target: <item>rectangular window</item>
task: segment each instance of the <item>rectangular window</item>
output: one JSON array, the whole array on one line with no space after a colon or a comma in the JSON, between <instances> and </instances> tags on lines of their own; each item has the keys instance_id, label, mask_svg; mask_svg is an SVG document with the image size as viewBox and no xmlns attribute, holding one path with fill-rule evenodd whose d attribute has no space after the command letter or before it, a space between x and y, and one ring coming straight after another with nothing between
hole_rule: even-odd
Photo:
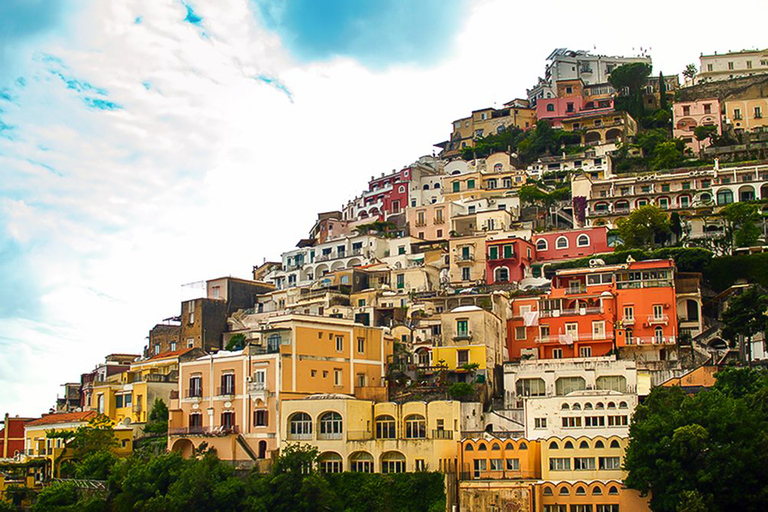
<instances>
[{"instance_id":1,"label":"rectangular window","mask_svg":"<svg viewBox=\"0 0 768 512\"><path fill-rule=\"evenodd\" d=\"M578 428L582 426L581 417L562 417L561 419L563 428Z\"/></svg>"},{"instance_id":2,"label":"rectangular window","mask_svg":"<svg viewBox=\"0 0 768 512\"><path fill-rule=\"evenodd\" d=\"M584 358L593 356L592 355L591 348L590 346L583 346L579 347L579 357L584 357Z\"/></svg>"},{"instance_id":3,"label":"rectangular window","mask_svg":"<svg viewBox=\"0 0 768 512\"><path fill-rule=\"evenodd\" d=\"M595 512L620 512L619 504L597 504L595 507Z\"/></svg>"},{"instance_id":4,"label":"rectangular window","mask_svg":"<svg viewBox=\"0 0 768 512\"><path fill-rule=\"evenodd\" d=\"M336 336L335 341L336 347L336 351L339 352L343 352L343 344L344 338L341 336Z\"/></svg>"},{"instance_id":5,"label":"rectangular window","mask_svg":"<svg viewBox=\"0 0 768 512\"><path fill-rule=\"evenodd\" d=\"M703 106L705 115L706 114L711 114L711 104L704 104Z\"/></svg>"},{"instance_id":6,"label":"rectangular window","mask_svg":"<svg viewBox=\"0 0 768 512\"><path fill-rule=\"evenodd\" d=\"M584 418L585 427L601 427L605 426L605 416L588 416Z\"/></svg>"},{"instance_id":7,"label":"rectangular window","mask_svg":"<svg viewBox=\"0 0 768 512\"><path fill-rule=\"evenodd\" d=\"M653 305L653 315L655 319L662 319L663 317L663 306L660 304L655 304L657 305Z\"/></svg>"},{"instance_id":8,"label":"rectangular window","mask_svg":"<svg viewBox=\"0 0 768 512\"><path fill-rule=\"evenodd\" d=\"M736 120L741 120L742 118L740 109L734 109L733 118Z\"/></svg>"},{"instance_id":9,"label":"rectangular window","mask_svg":"<svg viewBox=\"0 0 768 512\"><path fill-rule=\"evenodd\" d=\"M534 421L534 428L539 429L545 429L547 426L547 418L535 418Z\"/></svg>"},{"instance_id":10,"label":"rectangular window","mask_svg":"<svg viewBox=\"0 0 768 512\"><path fill-rule=\"evenodd\" d=\"M549 467L550 471L570 471L571 467L570 458L549 458Z\"/></svg>"},{"instance_id":11,"label":"rectangular window","mask_svg":"<svg viewBox=\"0 0 768 512\"><path fill-rule=\"evenodd\" d=\"M460 182L456 181L452 183L452 191L455 192L459 192L460 190Z\"/></svg>"},{"instance_id":12,"label":"rectangular window","mask_svg":"<svg viewBox=\"0 0 768 512\"><path fill-rule=\"evenodd\" d=\"M760 106L756 106L758 107L754 107L754 118L758 119L762 118L762 111Z\"/></svg>"},{"instance_id":13,"label":"rectangular window","mask_svg":"<svg viewBox=\"0 0 768 512\"><path fill-rule=\"evenodd\" d=\"M457 367L462 367L469 364L470 360L469 355L469 350L457 350Z\"/></svg>"},{"instance_id":14,"label":"rectangular window","mask_svg":"<svg viewBox=\"0 0 768 512\"><path fill-rule=\"evenodd\" d=\"M264 427L268 426L268 410L264 409L260 410L256 410L254 413L254 426L259 427Z\"/></svg>"},{"instance_id":15,"label":"rectangular window","mask_svg":"<svg viewBox=\"0 0 768 512\"><path fill-rule=\"evenodd\" d=\"M634 320L634 313L633 306L624 306L623 311L623 315L624 320Z\"/></svg>"},{"instance_id":16,"label":"rectangular window","mask_svg":"<svg viewBox=\"0 0 768 512\"><path fill-rule=\"evenodd\" d=\"M502 471L503 465L503 459L490 459L490 471Z\"/></svg>"},{"instance_id":17,"label":"rectangular window","mask_svg":"<svg viewBox=\"0 0 768 512\"><path fill-rule=\"evenodd\" d=\"M426 471L426 464L424 459L415 459L415 470L418 471Z\"/></svg>"},{"instance_id":18,"label":"rectangular window","mask_svg":"<svg viewBox=\"0 0 768 512\"><path fill-rule=\"evenodd\" d=\"M520 468L519 459L515 458L510 458L506 459L506 470L509 471L519 471Z\"/></svg>"},{"instance_id":19,"label":"rectangular window","mask_svg":"<svg viewBox=\"0 0 768 512\"><path fill-rule=\"evenodd\" d=\"M574 457L574 470L595 470L595 459L592 457Z\"/></svg>"},{"instance_id":20,"label":"rectangular window","mask_svg":"<svg viewBox=\"0 0 768 512\"><path fill-rule=\"evenodd\" d=\"M555 348L557 349L553 349L552 354L552 358L555 359L562 359L563 357L563 350L559 348Z\"/></svg>"},{"instance_id":21,"label":"rectangular window","mask_svg":"<svg viewBox=\"0 0 768 512\"><path fill-rule=\"evenodd\" d=\"M334 384L337 388L338 387L342 386L342 370L340 369L335 369L334 372Z\"/></svg>"},{"instance_id":22,"label":"rectangular window","mask_svg":"<svg viewBox=\"0 0 768 512\"><path fill-rule=\"evenodd\" d=\"M599 457L599 470L617 470L621 469L620 457Z\"/></svg>"},{"instance_id":23,"label":"rectangular window","mask_svg":"<svg viewBox=\"0 0 768 512\"><path fill-rule=\"evenodd\" d=\"M230 411L221 413L221 426L225 428L233 428L235 425L235 413Z\"/></svg>"},{"instance_id":24,"label":"rectangular window","mask_svg":"<svg viewBox=\"0 0 768 512\"><path fill-rule=\"evenodd\" d=\"M228 373L221 376L221 386L219 395L235 395L235 375L232 373Z\"/></svg>"},{"instance_id":25,"label":"rectangular window","mask_svg":"<svg viewBox=\"0 0 768 512\"><path fill-rule=\"evenodd\" d=\"M623 426L628 426L628 416L624 415L618 416L608 416L608 427Z\"/></svg>"},{"instance_id":26,"label":"rectangular window","mask_svg":"<svg viewBox=\"0 0 768 512\"><path fill-rule=\"evenodd\" d=\"M404 289L404 281L405 275L403 274L397 274L396 277L396 285L397 289Z\"/></svg>"},{"instance_id":27,"label":"rectangular window","mask_svg":"<svg viewBox=\"0 0 768 512\"><path fill-rule=\"evenodd\" d=\"M733 70L734 68L734 63L732 62L728 62L728 68L729 70Z\"/></svg>"},{"instance_id":28,"label":"rectangular window","mask_svg":"<svg viewBox=\"0 0 768 512\"><path fill-rule=\"evenodd\" d=\"M367 382L367 378L366 374L362 373L363 374L357 374L357 387L366 387Z\"/></svg>"},{"instance_id":29,"label":"rectangular window","mask_svg":"<svg viewBox=\"0 0 768 512\"><path fill-rule=\"evenodd\" d=\"M504 247L503 245L504 259L508 259L513 257L513 245L505 245Z\"/></svg>"},{"instance_id":30,"label":"rectangular window","mask_svg":"<svg viewBox=\"0 0 768 512\"><path fill-rule=\"evenodd\" d=\"M473 179L469 179L471 180L467 180L467 188L470 189L474 189L475 187L475 180Z\"/></svg>"},{"instance_id":31,"label":"rectangular window","mask_svg":"<svg viewBox=\"0 0 768 512\"><path fill-rule=\"evenodd\" d=\"M498 259L498 247L496 246L491 246L489 249L489 259L494 260Z\"/></svg>"},{"instance_id":32,"label":"rectangular window","mask_svg":"<svg viewBox=\"0 0 768 512\"><path fill-rule=\"evenodd\" d=\"M464 319L462 320L457 320L456 325L456 335L459 337L465 337L469 335L468 328L468 320Z\"/></svg>"},{"instance_id":33,"label":"rectangular window","mask_svg":"<svg viewBox=\"0 0 768 512\"><path fill-rule=\"evenodd\" d=\"M468 281L471 279L470 268L466 267L462 268L462 280L464 281Z\"/></svg>"},{"instance_id":34,"label":"rectangular window","mask_svg":"<svg viewBox=\"0 0 768 512\"><path fill-rule=\"evenodd\" d=\"M123 395L119 394L117 395L115 395L115 407L118 408L122 408L123 406Z\"/></svg>"},{"instance_id":35,"label":"rectangular window","mask_svg":"<svg viewBox=\"0 0 768 512\"><path fill-rule=\"evenodd\" d=\"M363 338L358 338L357 341L357 349L358 353L365 353L365 339Z\"/></svg>"},{"instance_id":36,"label":"rectangular window","mask_svg":"<svg viewBox=\"0 0 768 512\"><path fill-rule=\"evenodd\" d=\"M192 376L189 381L189 386L188 397L202 397L202 380L201 376Z\"/></svg>"},{"instance_id":37,"label":"rectangular window","mask_svg":"<svg viewBox=\"0 0 768 512\"><path fill-rule=\"evenodd\" d=\"M526 333L526 327L522 326L523 327L515 327L515 339L518 340L524 340L527 338Z\"/></svg>"},{"instance_id":38,"label":"rectangular window","mask_svg":"<svg viewBox=\"0 0 768 512\"><path fill-rule=\"evenodd\" d=\"M707 64L707 71L711 72L712 70L713 72L713 64Z\"/></svg>"}]
</instances>

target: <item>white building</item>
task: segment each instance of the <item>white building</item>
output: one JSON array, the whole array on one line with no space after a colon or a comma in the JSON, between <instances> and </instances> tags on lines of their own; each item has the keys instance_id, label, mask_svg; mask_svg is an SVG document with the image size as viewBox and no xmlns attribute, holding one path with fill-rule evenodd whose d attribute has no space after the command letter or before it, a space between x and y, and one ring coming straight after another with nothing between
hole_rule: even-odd
<instances>
[{"instance_id":1,"label":"white building","mask_svg":"<svg viewBox=\"0 0 768 512\"><path fill-rule=\"evenodd\" d=\"M737 52L730 52L722 54L704 55L700 55L700 67L699 72L695 79L696 83L711 81L727 80L762 73L768 73L768 49L762 50L744 50Z\"/></svg>"},{"instance_id":2,"label":"white building","mask_svg":"<svg viewBox=\"0 0 768 512\"><path fill-rule=\"evenodd\" d=\"M547 58L548 62L545 73L545 81L549 83L553 89L557 90L557 81L581 79L585 85L590 85L607 83L609 75L615 68L625 64L643 62L652 65L651 57L647 56L626 57L620 56L593 55L586 51L580 50L575 51L564 48L557 48Z\"/></svg>"}]
</instances>

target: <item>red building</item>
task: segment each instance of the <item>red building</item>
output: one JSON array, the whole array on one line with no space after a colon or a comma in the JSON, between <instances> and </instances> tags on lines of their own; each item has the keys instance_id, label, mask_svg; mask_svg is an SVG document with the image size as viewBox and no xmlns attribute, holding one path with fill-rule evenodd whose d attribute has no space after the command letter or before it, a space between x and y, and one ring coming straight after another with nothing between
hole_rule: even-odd
<instances>
[{"instance_id":1,"label":"red building","mask_svg":"<svg viewBox=\"0 0 768 512\"><path fill-rule=\"evenodd\" d=\"M377 217L384 219L387 215L402 213L408 206L408 196L409 184L412 178L411 173L411 167L406 168L377 178L372 178L369 182L369 189L363 193L362 200L363 204L358 213L358 218Z\"/></svg>"},{"instance_id":2,"label":"red building","mask_svg":"<svg viewBox=\"0 0 768 512\"><path fill-rule=\"evenodd\" d=\"M674 280L675 269L673 260L649 260L616 265L561 270L553 277L551 291L547 295L514 299L512 306L512 318L508 322L508 336L507 343L510 359L519 359L523 353L534 353L539 359L604 356L614 349L623 349L656 351L658 359L664 359L664 346L675 345L677 336L676 294Z\"/></svg>"},{"instance_id":3,"label":"red building","mask_svg":"<svg viewBox=\"0 0 768 512\"><path fill-rule=\"evenodd\" d=\"M523 279L530 268L535 254L535 248L529 241L513 237L486 241L486 283L491 284L518 282Z\"/></svg>"},{"instance_id":4,"label":"red building","mask_svg":"<svg viewBox=\"0 0 768 512\"><path fill-rule=\"evenodd\" d=\"M35 418L29 418L11 417L6 412L2 430L0 430L0 458L11 458L24 453L25 424Z\"/></svg>"},{"instance_id":5,"label":"red building","mask_svg":"<svg viewBox=\"0 0 768 512\"><path fill-rule=\"evenodd\" d=\"M613 248L609 246L607 236L608 228L604 226L533 234L532 241L536 249L536 261L543 262L581 258L606 253L613 252Z\"/></svg>"}]
</instances>

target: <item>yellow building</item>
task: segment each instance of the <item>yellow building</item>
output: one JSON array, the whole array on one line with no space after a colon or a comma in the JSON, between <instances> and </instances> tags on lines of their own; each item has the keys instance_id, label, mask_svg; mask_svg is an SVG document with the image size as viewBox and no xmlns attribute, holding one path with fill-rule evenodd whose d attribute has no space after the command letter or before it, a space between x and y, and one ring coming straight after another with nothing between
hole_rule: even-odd
<instances>
[{"instance_id":1,"label":"yellow building","mask_svg":"<svg viewBox=\"0 0 768 512\"><path fill-rule=\"evenodd\" d=\"M494 509L534 512L616 512L625 511L640 512L649 511L649 497L643 497L636 491L623 487L622 481L625 475L620 466L628 440L617 436L603 437L554 437L543 440L511 439L485 434L478 438L462 439L459 454L459 502L461 511L478 512Z\"/></svg>"},{"instance_id":2,"label":"yellow building","mask_svg":"<svg viewBox=\"0 0 768 512\"><path fill-rule=\"evenodd\" d=\"M504 322L495 314L477 306L459 306L450 311L441 313L441 334L432 350L432 365L447 367L448 371L455 372L458 381L463 381L471 373L478 377L478 381L487 383L490 391L495 388L494 369L501 366L505 358L504 341L506 332ZM477 364L475 370L470 371L466 369Z\"/></svg>"},{"instance_id":3,"label":"yellow building","mask_svg":"<svg viewBox=\"0 0 768 512\"><path fill-rule=\"evenodd\" d=\"M392 339L380 328L363 326L350 320L306 315L284 315L270 318L267 325L254 325L244 332L249 343L244 350L236 352L223 351L181 364L177 398L171 401L169 424L169 448L188 456L203 442L216 449L220 458L250 464L269 457L280 445L280 405L284 400L299 399L318 392L348 394L367 399L386 399L385 364L392 353ZM250 322L246 316L240 319L245 326Z\"/></svg>"},{"instance_id":4,"label":"yellow building","mask_svg":"<svg viewBox=\"0 0 768 512\"><path fill-rule=\"evenodd\" d=\"M315 395L302 399L282 402L282 446L292 443L308 444L317 448L320 455L320 470L333 473L345 471L375 473L394 473L418 471L433 471L454 472L456 467L457 448L463 424L463 415L474 417L480 414L480 404L462 404L456 401L410 402L399 404L390 402L378 403L341 395Z\"/></svg>"},{"instance_id":5,"label":"yellow building","mask_svg":"<svg viewBox=\"0 0 768 512\"><path fill-rule=\"evenodd\" d=\"M724 102L724 121L731 126L736 133L758 131L763 131L768 129L768 97L764 94L759 97L749 97L749 94L745 94L740 97L727 98Z\"/></svg>"},{"instance_id":6,"label":"yellow building","mask_svg":"<svg viewBox=\"0 0 768 512\"><path fill-rule=\"evenodd\" d=\"M87 426L101 417L95 410L78 412L49 414L25 424L25 454L27 458L46 458L51 462L47 469L53 468L55 476L60 462L72 456L72 452L67 450L67 438L54 435L69 432L75 432L78 428ZM114 433L117 443L112 452L119 456L128 456L133 450L133 431L129 428L114 428ZM50 473L45 475L37 475L38 479L54 476Z\"/></svg>"},{"instance_id":7,"label":"yellow building","mask_svg":"<svg viewBox=\"0 0 768 512\"><path fill-rule=\"evenodd\" d=\"M446 158L458 155L462 148L475 146L475 140L489 135L498 133L502 130L511 126L515 126L522 129L527 129L533 126L536 120L536 109L530 108L527 100L516 99L506 103L502 109L488 108L481 109L472 112L471 116L453 121L453 129L450 140L442 144L444 150L441 156Z\"/></svg>"},{"instance_id":8,"label":"yellow building","mask_svg":"<svg viewBox=\"0 0 768 512\"><path fill-rule=\"evenodd\" d=\"M562 124L563 130L570 131L582 131L582 145L595 145L608 143L625 142L631 137L635 136L637 132L637 122L625 111L611 111L609 112L581 114L563 119Z\"/></svg>"}]
</instances>

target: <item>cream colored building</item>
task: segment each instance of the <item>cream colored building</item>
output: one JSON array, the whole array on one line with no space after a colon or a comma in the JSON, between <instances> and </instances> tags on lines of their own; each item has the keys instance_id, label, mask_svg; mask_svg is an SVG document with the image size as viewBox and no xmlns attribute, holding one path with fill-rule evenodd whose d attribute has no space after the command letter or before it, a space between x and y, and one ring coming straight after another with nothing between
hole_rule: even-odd
<instances>
[{"instance_id":1,"label":"cream colored building","mask_svg":"<svg viewBox=\"0 0 768 512\"><path fill-rule=\"evenodd\" d=\"M699 72L695 79L697 83L708 81L714 81L725 80L762 73L768 73L768 49L762 50L745 50L737 52L730 52L721 54L705 55L700 55L700 67Z\"/></svg>"},{"instance_id":2,"label":"cream colored building","mask_svg":"<svg viewBox=\"0 0 768 512\"><path fill-rule=\"evenodd\" d=\"M457 446L463 429L476 430L481 412L481 404L465 404L455 401L409 402L398 404L390 402L376 403L336 394L310 396L303 399L282 402L281 438L283 447L292 443L308 444L318 448L320 469L325 472L334 473L345 471L375 473L395 473L419 471L432 471L453 472L456 468Z\"/></svg>"},{"instance_id":3,"label":"cream colored building","mask_svg":"<svg viewBox=\"0 0 768 512\"><path fill-rule=\"evenodd\" d=\"M484 283L486 278L485 274L486 268L485 235L480 235L476 236L470 236L454 237L449 240L449 255L450 259L449 276L450 283L460 286L470 286Z\"/></svg>"}]
</instances>

